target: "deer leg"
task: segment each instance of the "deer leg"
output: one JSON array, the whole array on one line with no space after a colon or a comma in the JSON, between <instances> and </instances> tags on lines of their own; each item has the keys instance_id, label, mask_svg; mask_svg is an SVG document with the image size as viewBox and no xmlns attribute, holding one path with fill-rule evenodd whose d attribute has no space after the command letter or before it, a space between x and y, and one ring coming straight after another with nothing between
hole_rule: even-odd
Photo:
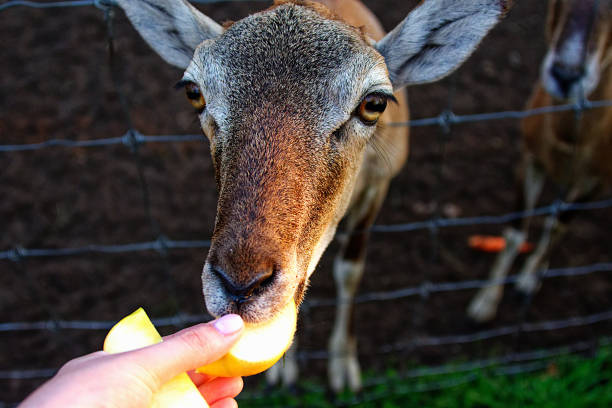
<instances>
[{"instance_id":1,"label":"deer leg","mask_svg":"<svg viewBox=\"0 0 612 408\"><path fill-rule=\"evenodd\" d=\"M355 336L351 333L352 307L352 301L364 269L363 262L347 260L337 257L334 263L334 276L338 285L336 313L334 326L328 347L330 355L328 365L329 384L332 390L337 393L341 392L347 384L354 391L361 390L361 374L357 356L357 346Z\"/></svg>"},{"instance_id":2,"label":"deer leg","mask_svg":"<svg viewBox=\"0 0 612 408\"><path fill-rule=\"evenodd\" d=\"M349 211L346 217L347 234L341 240L341 250L335 259L333 272L337 287L337 302L335 320L328 348L330 355L328 366L329 383L332 390L337 393L343 390L347 386L353 391L359 391L362 386L360 368L357 355L357 340L352 332L353 306L353 300L364 270L368 232L375 218L387 192L388 183L374 187L366 191Z\"/></svg>"},{"instance_id":3,"label":"deer leg","mask_svg":"<svg viewBox=\"0 0 612 408\"><path fill-rule=\"evenodd\" d=\"M540 269L548 267L548 256L551 250L561 239L567 231L567 226L573 214L571 213L563 213L559 215L553 214L546 219L544 230L536 248L526 261L520 272L515 286L518 291L526 295L532 295L539 287L541 283L537 273ZM577 188L571 189L567 199L570 202L583 202L593 197L599 190L600 184L594 179L586 179L579 183Z\"/></svg>"},{"instance_id":4,"label":"deer leg","mask_svg":"<svg viewBox=\"0 0 612 408\"><path fill-rule=\"evenodd\" d=\"M506 277L515 259L519 252L519 249L526 237L526 233L513 228L507 228L503 233L506 243L506 247L498 255L493 265L489 278L489 285L480 289L476 296L472 300L468 308L468 316L476 322L485 322L491 320L495 316L498 305L503 295L503 284L499 283Z\"/></svg>"},{"instance_id":5,"label":"deer leg","mask_svg":"<svg viewBox=\"0 0 612 408\"><path fill-rule=\"evenodd\" d=\"M498 255L491 270L489 278L490 285L482 288L472 300L467 311L469 317L477 322L483 322L491 320L495 315L503 294L504 285L500 282L507 276L512 265L520 250L521 246L526 239L530 218L525 218L519 227L515 226L505 229L503 234L507 245ZM522 191L519 189L519 202L525 203L519 207L530 211L534 208L543 186L545 177L543 172L531 158L527 157L524 161Z\"/></svg>"},{"instance_id":6,"label":"deer leg","mask_svg":"<svg viewBox=\"0 0 612 408\"><path fill-rule=\"evenodd\" d=\"M551 215L546 220L544 230L536 248L532 254L528 258L520 272L515 287L518 291L526 295L531 295L538 289L540 284L538 274L540 268L547 257L553 242L557 241L565 231L556 215Z\"/></svg>"}]
</instances>

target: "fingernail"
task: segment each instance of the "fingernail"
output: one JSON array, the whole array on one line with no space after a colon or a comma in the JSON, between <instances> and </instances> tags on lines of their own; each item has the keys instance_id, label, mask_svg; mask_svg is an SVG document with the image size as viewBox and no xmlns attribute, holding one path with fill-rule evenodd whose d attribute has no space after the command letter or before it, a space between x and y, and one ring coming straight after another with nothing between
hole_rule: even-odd
<instances>
[{"instance_id":1,"label":"fingernail","mask_svg":"<svg viewBox=\"0 0 612 408\"><path fill-rule=\"evenodd\" d=\"M239 331L243 328L244 324L242 319L239 315L233 314L228 314L230 315L225 315L218 319L214 322L214 326L221 334L225 335L229 335Z\"/></svg>"}]
</instances>

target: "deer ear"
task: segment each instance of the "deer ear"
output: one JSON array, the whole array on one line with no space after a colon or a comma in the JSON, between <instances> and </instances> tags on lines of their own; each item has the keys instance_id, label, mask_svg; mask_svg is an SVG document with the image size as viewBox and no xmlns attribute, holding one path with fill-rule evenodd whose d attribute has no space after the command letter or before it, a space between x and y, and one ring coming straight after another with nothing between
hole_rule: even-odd
<instances>
[{"instance_id":1,"label":"deer ear","mask_svg":"<svg viewBox=\"0 0 612 408\"><path fill-rule=\"evenodd\" d=\"M395 28L374 46L385 59L393 86L396 90L410 84L419 84L435 81L451 73L470 55L489 30L495 25L508 9L511 0L426 0L416 8Z\"/></svg>"},{"instance_id":2,"label":"deer ear","mask_svg":"<svg viewBox=\"0 0 612 408\"><path fill-rule=\"evenodd\" d=\"M189 64L196 48L202 41L216 37L223 32L223 28L211 19L200 12L185 0L117 0L118 4L122 8L132 24L148 44L169 64L185 69Z\"/></svg>"}]
</instances>

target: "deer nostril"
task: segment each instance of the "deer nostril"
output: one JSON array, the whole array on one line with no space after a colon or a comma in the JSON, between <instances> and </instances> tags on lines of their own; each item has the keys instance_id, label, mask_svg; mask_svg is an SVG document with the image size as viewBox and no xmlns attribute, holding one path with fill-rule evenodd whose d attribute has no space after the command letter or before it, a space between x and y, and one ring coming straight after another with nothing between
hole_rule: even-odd
<instances>
[{"instance_id":1,"label":"deer nostril","mask_svg":"<svg viewBox=\"0 0 612 408\"><path fill-rule=\"evenodd\" d=\"M276 277L276 268L271 268L267 274L262 274L261 279L259 283L259 287L260 289L264 289L272 285Z\"/></svg>"},{"instance_id":2,"label":"deer nostril","mask_svg":"<svg viewBox=\"0 0 612 408\"><path fill-rule=\"evenodd\" d=\"M551 75L553 76L565 95L568 95L571 88L574 84L578 82L583 75L584 69L577 67L573 67L558 63L554 63L551 68Z\"/></svg>"},{"instance_id":3,"label":"deer nostril","mask_svg":"<svg viewBox=\"0 0 612 408\"><path fill-rule=\"evenodd\" d=\"M226 293L232 300L238 304L242 304L248 300L253 296L257 295L268 287L273 284L275 277L275 269L271 268L267 271L261 272L256 275L249 281L245 283L238 283L233 279L224 271L218 267L212 266L211 270L213 273L221 283Z\"/></svg>"}]
</instances>

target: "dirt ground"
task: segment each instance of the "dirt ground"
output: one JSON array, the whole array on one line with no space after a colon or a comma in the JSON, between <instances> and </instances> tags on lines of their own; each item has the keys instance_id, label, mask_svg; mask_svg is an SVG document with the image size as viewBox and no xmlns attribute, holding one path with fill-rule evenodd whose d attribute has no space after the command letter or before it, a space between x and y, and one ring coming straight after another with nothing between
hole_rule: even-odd
<instances>
[{"instance_id":1,"label":"dirt ground","mask_svg":"<svg viewBox=\"0 0 612 408\"><path fill-rule=\"evenodd\" d=\"M127 120L109 71L104 13L94 7L40 10L16 7L0 12L2 74L0 78L0 144L33 143L55 138L77 140L121 136L127 131ZM90 148L48 148L42 150L0 154L0 251L16 248L55 248L150 241L157 237L145 210L135 157L125 145ZM54 317L67 320L115 320L142 305L155 317L175 314L174 292L182 313L202 313L200 274L206 250L172 250L166 265L156 252L29 259L20 264L0 259L0 322L39 321ZM377 223L388 224L425 220L433 216L436 203L447 215L465 217L505 213L514 210L514 170L519 158L519 125L513 119L455 126L440 156L440 130L434 127L412 129L410 161L394 181ZM411 88L410 107L414 119L436 115L449 106L458 114L522 109L536 79L544 48L545 1L520 1L459 72L436 84ZM476 328L464 316L474 289L392 301L363 303L356 307L356 327L363 366L376 370L406 361L435 365L462 356L476 357L516 350L516 340L508 337L464 346L426 347L379 358L380 346L420 337L465 333L518 323L521 300L507 292L495 322ZM360 293L420 285L422 281L443 282L485 278L494 256L472 251L466 245L467 236L476 233L499 234L503 226L474 226L442 229L435 240L428 231L373 234ZM213 227L216 197L207 143L144 144L139 152L150 193L152 215L164 235L175 240L208 239ZM121 81L134 128L146 135L199 134L196 118L181 93L172 89L182 72L168 66L142 41L119 10L114 17L114 36ZM0 370L54 368L73 357L99 349L106 332L69 330L0 332ZM585 277L547 279L528 310L527 321L560 319L610 310L612 303L612 283L609 273L601 272ZM611 260L612 209L580 212L565 240L553 251L550 267L578 266ZM611 322L581 328L521 335L519 348L551 347L612 334ZM333 318L332 307L313 308L300 326L299 343L305 350L324 350ZM378 15L388 31L404 17L417 1L369 0L364 2ZM216 21L235 20L263 7L260 2L235 2L198 6ZM313 277L308 297L332 298L335 292L331 272L332 244ZM0 402L18 402L43 380L0 380ZM301 361L305 376L324 376L323 360ZM555 186L547 186L542 203L550 203L557 196Z\"/></svg>"}]
</instances>

